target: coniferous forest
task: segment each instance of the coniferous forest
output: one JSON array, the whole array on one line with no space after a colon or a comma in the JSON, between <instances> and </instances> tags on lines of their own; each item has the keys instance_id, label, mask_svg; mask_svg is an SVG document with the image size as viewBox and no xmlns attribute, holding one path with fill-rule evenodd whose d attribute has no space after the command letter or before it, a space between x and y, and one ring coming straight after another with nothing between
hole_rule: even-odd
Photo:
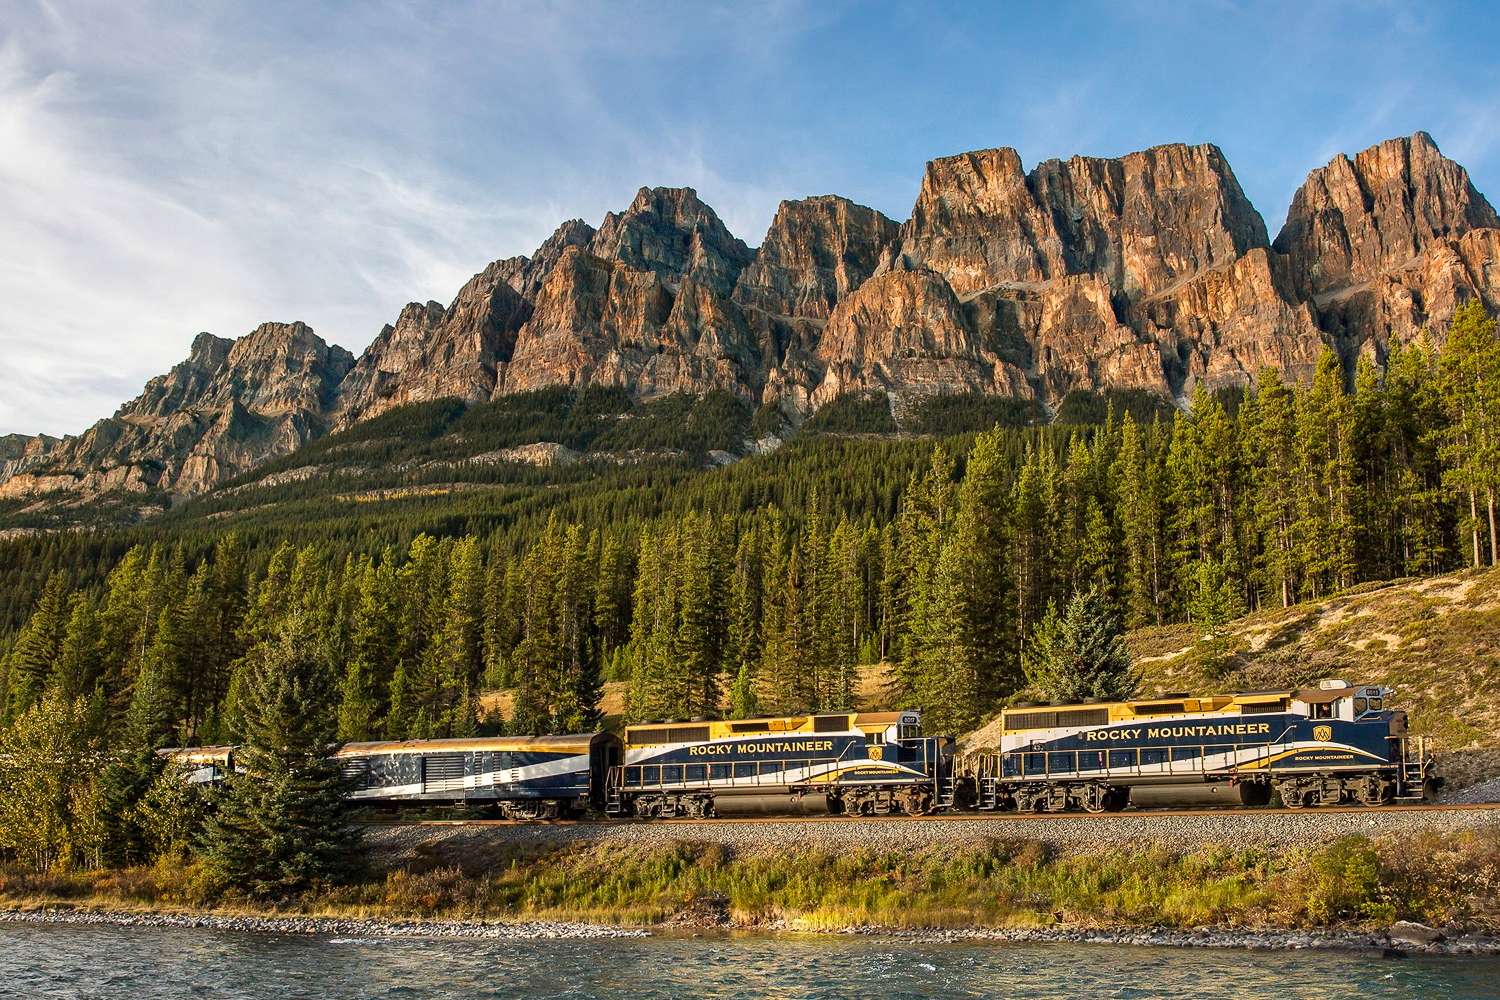
<instances>
[{"instance_id":1,"label":"coniferous forest","mask_svg":"<svg viewBox=\"0 0 1500 1000\"><path fill-rule=\"evenodd\" d=\"M675 466L572 473L565 484L531 488L523 510L488 519L425 501L403 519L182 519L112 533L35 535L1 542L0 755L42 760L66 747L100 762L25 794L56 804L49 833L15 849L43 867L65 858L146 857L179 846L197 807L153 771L152 747L251 741L300 700L327 725L312 741L583 731L600 725L604 682L624 682L626 721L851 707L860 663L892 663L896 700L922 709L928 730L964 733L1021 692L1048 686L1029 649L1074 595L1093 593L1126 628L1198 620L1329 595L1368 582L1497 562L1496 493L1500 488L1500 352L1493 321L1474 303L1459 313L1441 350L1426 341L1393 347L1382 368L1364 356L1349 370L1328 350L1309 385L1290 384L1269 369L1244 393L1197 393L1190 408L1166 412L1101 406L1070 421L922 438L863 435L857 406L771 454L712 471ZM295 669L298 683L278 688L274 678Z\"/></svg>"}]
</instances>

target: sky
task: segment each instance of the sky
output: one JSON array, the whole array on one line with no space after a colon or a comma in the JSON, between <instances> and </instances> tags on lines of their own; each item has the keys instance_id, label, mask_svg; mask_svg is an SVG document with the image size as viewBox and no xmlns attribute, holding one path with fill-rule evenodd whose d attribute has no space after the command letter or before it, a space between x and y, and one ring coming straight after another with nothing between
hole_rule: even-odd
<instances>
[{"instance_id":1,"label":"sky","mask_svg":"<svg viewBox=\"0 0 1500 1000\"><path fill-rule=\"evenodd\" d=\"M529 253L561 222L624 209L640 186L693 186L747 244L758 246L780 200L837 193L904 221L930 158L997 146L1015 147L1026 165L1077 154L1111 157L1165 142L1217 143L1275 237L1297 185L1332 157L1422 129L1469 171L1477 188L1500 201L1500 5L1322 0L1114 0L1013 4L771 0L767 2L290 0L8 0L0 28L0 433L79 433L185 357L198 331L241 337L262 322L304 320L326 339L359 354L408 301L447 301L491 260Z\"/></svg>"}]
</instances>

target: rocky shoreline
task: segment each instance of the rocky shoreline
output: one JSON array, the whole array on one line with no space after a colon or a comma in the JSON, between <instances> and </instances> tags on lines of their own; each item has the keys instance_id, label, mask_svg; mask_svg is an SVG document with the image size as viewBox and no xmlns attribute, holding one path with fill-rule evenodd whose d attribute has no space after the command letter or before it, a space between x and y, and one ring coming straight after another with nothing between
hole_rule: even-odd
<instances>
[{"instance_id":1,"label":"rocky shoreline","mask_svg":"<svg viewBox=\"0 0 1500 1000\"><path fill-rule=\"evenodd\" d=\"M878 927L846 929L835 933L889 937L917 943L959 943L964 942L1101 944L1123 946L1199 948L1246 950L1318 950L1348 952L1386 958L1402 958L1412 955L1500 955L1500 939L1483 935L1462 935L1452 938L1434 928L1402 922L1384 931L1305 931L1202 927L1189 930L1150 928L1055 929L1042 930L973 928L941 931L911 931Z\"/></svg>"},{"instance_id":2,"label":"rocky shoreline","mask_svg":"<svg viewBox=\"0 0 1500 1000\"><path fill-rule=\"evenodd\" d=\"M0 922L187 929L332 937L419 937L525 940L646 938L655 936L742 933L839 935L886 938L921 944L971 943L1045 944L1049 943L1252 950L1317 950L1351 952L1385 958L1401 958L1411 955L1500 955L1500 939L1483 935L1451 935L1423 925L1401 922L1383 931L1306 931L1202 927L1185 930L1152 928L1082 928L1076 929L974 928L923 930L868 926L815 931L786 923L743 928L723 925L708 927L674 926L647 928L553 921L413 920L295 916L237 915L183 912L136 912L45 907L0 909Z\"/></svg>"},{"instance_id":3,"label":"rocky shoreline","mask_svg":"<svg viewBox=\"0 0 1500 1000\"><path fill-rule=\"evenodd\" d=\"M162 928L203 929L223 931L340 937L453 937L525 940L631 938L651 936L642 929L573 922L534 921L518 922L451 920L397 920L295 916L235 915L181 912L138 912L42 907L31 909L0 909L0 923L33 923Z\"/></svg>"}]
</instances>

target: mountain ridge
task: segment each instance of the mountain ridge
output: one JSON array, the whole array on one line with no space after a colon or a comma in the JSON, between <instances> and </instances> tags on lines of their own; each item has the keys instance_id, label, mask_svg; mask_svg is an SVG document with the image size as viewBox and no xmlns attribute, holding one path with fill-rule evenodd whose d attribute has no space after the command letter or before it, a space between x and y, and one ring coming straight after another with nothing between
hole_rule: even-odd
<instances>
[{"instance_id":1,"label":"mountain ridge","mask_svg":"<svg viewBox=\"0 0 1500 1000\"><path fill-rule=\"evenodd\" d=\"M453 397L471 405L552 387L622 389L633 399L725 391L793 426L842 395L884 396L894 410L933 396L977 393L1054 406L1071 391L1144 390L1185 404L1195 389L1247 386L1268 365L1305 380L1326 346L1348 361L1364 352L1381 361L1392 341L1409 341L1428 328L1439 340L1452 313L1471 298L1500 305L1500 219L1463 169L1422 132L1335 158L1308 175L1274 241L1217 145L1166 144L1119 157L1051 159L1025 171L1014 149L980 150L931 160L909 218L902 223L834 194L782 202L759 248L749 249L690 188L641 188L630 205L598 225L569 219L531 255L495 261L474 275L449 303L409 303L357 358L300 323L266 323L238 341L200 334L185 361L148 383L141 395L75 438L13 441L0 458L0 500L74 504L107 492L162 498L194 495L308 442L405 404Z\"/></svg>"}]
</instances>

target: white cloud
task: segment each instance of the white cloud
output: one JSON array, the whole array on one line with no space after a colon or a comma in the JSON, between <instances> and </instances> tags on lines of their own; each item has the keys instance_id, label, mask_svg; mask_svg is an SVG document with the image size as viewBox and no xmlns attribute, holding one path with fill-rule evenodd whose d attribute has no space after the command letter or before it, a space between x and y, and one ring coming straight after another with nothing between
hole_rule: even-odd
<instances>
[{"instance_id":1,"label":"white cloud","mask_svg":"<svg viewBox=\"0 0 1500 1000\"><path fill-rule=\"evenodd\" d=\"M904 219L928 158L985 146L1014 145L1027 159L1114 154L1172 139L1220 142L1273 232L1293 186L1333 154L1424 126L1483 183L1496 162L1494 65L1452 60L1444 19L1398 19L1399 8L1230 4L1193 16L1157 5L1082 4L1057 12L877 8L832 0L782 0L762 7L694 2L463 2L266 0L253 4L168 0L11 0L0 37L0 431L78 432L181 359L198 330L241 336L263 320L305 320L326 338L358 352L408 299L445 301L491 258L529 252L567 217L596 223L646 185L692 185L746 243L758 244L780 199L837 192Z\"/></svg>"}]
</instances>

